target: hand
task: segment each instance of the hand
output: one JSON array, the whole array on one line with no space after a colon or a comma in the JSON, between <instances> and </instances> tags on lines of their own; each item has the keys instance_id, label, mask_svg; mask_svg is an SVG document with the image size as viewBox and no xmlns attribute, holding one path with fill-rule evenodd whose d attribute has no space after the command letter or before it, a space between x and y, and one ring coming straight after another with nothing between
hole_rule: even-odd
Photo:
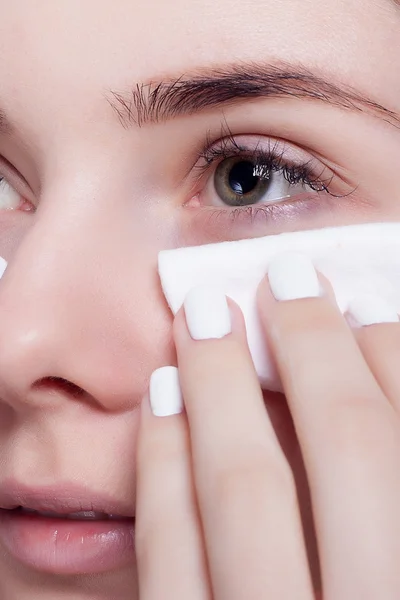
<instances>
[{"instance_id":1,"label":"hand","mask_svg":"<svg viewBox=\"0 0 400 600\"><path fill-rule=\"evenodd\" d=\"M143 401L137 464L137 548L140 600L316 600L302 526L294 475L274 431L248 350L242 314L234 303L216 296L192 292L174 321L174 334L185 412L161 418L152 414L148 400ZM400 328L398 323L381 323L352 330L338 310L328 283L306 263L293 264L277 260L260 286L258 299L261 319L279 371L304 460L311 494L323 587L323 600L398 600L400 593ZM153 409L177 413L176 369L155 373L151 395ZM377 304L363 307L371 310L365 323L399 320Z\"/></svg>"}]
</instances>

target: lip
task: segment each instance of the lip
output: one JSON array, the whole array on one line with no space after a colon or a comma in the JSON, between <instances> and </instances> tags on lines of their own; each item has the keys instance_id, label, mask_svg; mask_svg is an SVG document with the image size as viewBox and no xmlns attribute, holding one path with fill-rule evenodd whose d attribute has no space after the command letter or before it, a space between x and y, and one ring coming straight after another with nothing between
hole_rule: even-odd
<instances>
[{"instance_id":1,"label":"lip","mask_svg":"<svg viewBox=\"0 0 400 600\"><path fill-rule=\"evenodd\" d=\"M134 537L135 523L133 513L133 504L96 492L76 483L65 483L52 486L29 487L11 478L0 483L0 546L15 559L27 566L39 571L56 574L71 574L75 575L99 573L123 568L129 564L134 564ZM17 506L21 506L43 512L51 511L63 515L70 513L85 511L92 511L110 514L119 517L112 520L74 520L30 515L10 511Z\"/></svg>"},{"instance_id":2,"label":"lip","mask_svg":"<svg viewBox=\"0 0 400 600\"><path fill-rule=\"evenodd\" d=\"M66 483L49 486L40 486L30 487L13 479L8 479L0 482L0 508L11 509L21 506L42 512L51 511L60 514L65 514L83 511L92 511L118 515L124 518L134 518L133 504L113 498L105 494L93 491L86 486L75 483Z\"/></svg>"}]
</instances>

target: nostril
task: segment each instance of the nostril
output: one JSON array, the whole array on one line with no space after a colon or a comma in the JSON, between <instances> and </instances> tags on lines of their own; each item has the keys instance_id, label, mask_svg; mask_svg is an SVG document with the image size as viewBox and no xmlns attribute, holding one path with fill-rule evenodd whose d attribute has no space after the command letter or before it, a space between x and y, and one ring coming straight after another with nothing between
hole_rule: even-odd
<instances>
[{"instance_id":1,"label":"nostril","mask_svg":"<svg viewBox=\"0 0 400 600\"><path fill-rule=\"evenodd\" d=\"M47 391L60 392L74 397L75 398L80 398L87 393L80 387L68 380L58 377L49 376L41 379L36 382L34 386L35 389L41 391Z\"/></svg>"}]
</instances>

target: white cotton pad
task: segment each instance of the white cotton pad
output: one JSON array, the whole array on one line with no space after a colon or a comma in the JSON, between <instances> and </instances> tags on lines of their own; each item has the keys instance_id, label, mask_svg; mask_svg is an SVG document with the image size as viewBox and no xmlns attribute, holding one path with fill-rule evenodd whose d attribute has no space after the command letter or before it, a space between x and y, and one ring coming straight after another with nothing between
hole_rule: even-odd
<instances>
[{"instance_id":1,"label":"white cotton pad","mask_svg":"<svg viewBox=\"0 0 400 600\"><path fill-rule=\"evenodd\" d=\"M400 223L379 223L288 233L260 238L183 248L159 252L158 262L160 279L165 296L174 315L182 305L186 295L194 286L205 285L218 289L231 298L240 306L245 318L249 346L261 386L265 389L281 391L281 384L263 334L256 307L256 294L259 283L266 274L270 261L275 255L287 252L301 253L311 258L315 267L327 277L333 287L339 307L343 314L347 312L351 303L359 301L362 296L376 296L392 305L400 314Z\"/></svg>"}]
</instances>

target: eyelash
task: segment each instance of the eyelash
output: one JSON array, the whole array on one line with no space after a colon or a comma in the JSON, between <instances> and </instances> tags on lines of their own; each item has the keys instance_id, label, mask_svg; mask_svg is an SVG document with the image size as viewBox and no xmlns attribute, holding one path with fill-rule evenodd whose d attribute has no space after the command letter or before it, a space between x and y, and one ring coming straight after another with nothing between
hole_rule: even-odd
<instances>
[{"instance_id":1,"label":"eyelash","mask_svg":"<svg viewBox=\"0 0 400 600\"><path fill-rule=\"evenodd\" d=\"M269 139L261 148L258 143L253 150L239 144L233 135L229 133L216 145L211 145L207 142L200 154L201 163L197 166L201 175L208 171L215 162L221 162L226 159L237 157L241 157L252 162L260 177L267 177L273 172L282 174L286 181L293 185L302 184L309 187L312 191L320 193L324 192L334 197L341 198L349 194L334 194L330 188L335 176L331 173L328 178L323 179L323 174L327 168L322 166L322 170L318 175L312 159L299 164L292 163L286 158L287 148L284 143Z\"/></svg>"}]
</instances>

